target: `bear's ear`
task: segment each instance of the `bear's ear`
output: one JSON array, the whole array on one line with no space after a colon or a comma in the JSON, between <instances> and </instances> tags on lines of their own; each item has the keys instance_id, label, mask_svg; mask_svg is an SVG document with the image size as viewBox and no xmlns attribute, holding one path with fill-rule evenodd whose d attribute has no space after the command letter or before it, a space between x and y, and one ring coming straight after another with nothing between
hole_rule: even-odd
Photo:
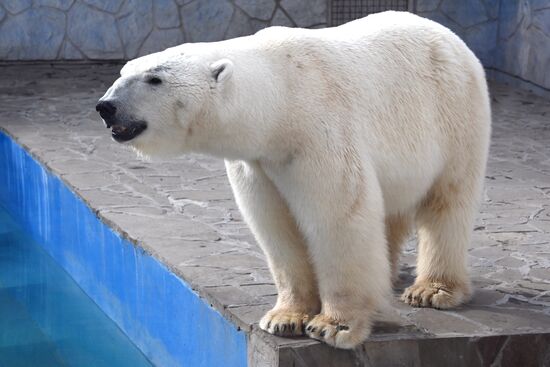
<instances>
[{"instance_id":1,"label":"bear's ear","mask_svg":"<svg viewBox=\"0 0 550 367\"><path fill-rule=\"evenodd\" d=\"M228 79L232 75L233 67L233 62L228 59L221 59L211 64L210 67L213 79L217 82L220 82Z\"/></svg>"}]
</instances>

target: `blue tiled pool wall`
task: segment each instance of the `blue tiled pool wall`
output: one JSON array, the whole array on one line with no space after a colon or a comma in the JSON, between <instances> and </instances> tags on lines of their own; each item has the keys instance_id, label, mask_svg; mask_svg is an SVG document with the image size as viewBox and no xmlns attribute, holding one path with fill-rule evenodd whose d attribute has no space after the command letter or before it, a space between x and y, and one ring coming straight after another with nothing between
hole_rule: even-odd
<instances>
[{"instance_id":1,"label":"blue tiled pool wall","mask_svg":"<svg viewBox=\"0 0 550 367\"><path fill-rule=\"evenodd\" d=\"M153 363L159 366L191 366L195 367L234 366L246 366L247 357L245 332L239 330L206 303L181 280L160 263L102 223L88 206L58 178L50 173L11 138L0 130L0 202L37 241L44 244L46 251L71 275L82 288L119 326Z\"/></svg>"},{"instance_id":2,"label":"blue tiled pool wall","mask_svg":"<svg viewBox=\"0 0 550 367\"><path fill-rule=\"evenodd\" d=\"M310 27L323 27L327 25L328 0L290 0L286 1L266 0L260 2L240 1L237 5L225 0L180 1L166 0L160 1L144 0L138 1L60 0L56 1L32 0L0 1L0 60L87 60L130 59L186 42L214 41L251 34L270 25ZM446 25L463 38L490 71L489 75L518 85L529 84L537 91L550 93L550 75L545 71L550 61L550 0L409 0L416 13Z\"/></svg>"}]
</instances>

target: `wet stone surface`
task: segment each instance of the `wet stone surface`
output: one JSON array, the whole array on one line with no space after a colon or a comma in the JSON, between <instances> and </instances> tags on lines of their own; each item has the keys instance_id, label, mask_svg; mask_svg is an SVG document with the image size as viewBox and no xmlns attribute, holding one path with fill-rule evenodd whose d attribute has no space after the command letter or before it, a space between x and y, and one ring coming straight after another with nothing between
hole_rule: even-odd
<instances>
[{"instance_id":1,"label":"wet stone surface","mask_svg":"<svg viewBox=\"0 0 550 367\"><path fill-rule=\"evenodd\" d=\"M146 162L113 141L94 110L95 103L118 74L121 65L24 65L0 67L0 126L63 180L97 212L101 219L165 264L195 289L197 293L239 327L251 333L249 347L251 364L278 360L281 366L293 363L297 366L397 365L428 366L539 366L550 365L550 165L550 101L501 85L492 85L493 115L493 137L483 202L476 223L469 256L472 277L476 292L471 303L450 311L410 308L397 300L400 291L414 280L415 244L412 238L404 251L394 310L385 313L369 341L356 351L337 351L309 339L286 339L269 336L257 329L258 319L275 303L276 291L264 258L236 208L221 160L195 155L166 161Z\"/></svg>"}]
</instances>

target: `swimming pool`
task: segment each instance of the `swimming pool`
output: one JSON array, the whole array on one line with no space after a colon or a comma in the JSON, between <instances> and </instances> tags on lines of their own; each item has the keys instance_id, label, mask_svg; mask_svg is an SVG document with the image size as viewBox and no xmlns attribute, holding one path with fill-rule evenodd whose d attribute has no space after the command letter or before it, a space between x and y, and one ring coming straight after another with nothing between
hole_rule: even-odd
<instances>
[{"instance_id":1,"label":"swimming pool","mask_svg":"<svg viewBox=\"0 0 550 367\"><path fill-rule=\"evenodd\" d=\"M247 365L247 337L245 332L222 316L220 312L202 298L182 279L133 241L117 232L103 222L96 211L92 208L62 180L51 172L8 135L0 131L0 203L12 217L28 238L33 239L76 283L153 364L157 366L238 367ZM50 301L49 308L62 308L62 300L45 298ZM82 343L86 334L82 331L84 323L74 329ZM126 361L124 366L141 366ZM90 364L96 366L117 364ZM49 365L41 362L40 367ZM12 367L18 364L7 364Z\"/></svg>"},{"instance_id":2,"label":"swimming pool","mask_svg":"<svg viewBox=\"0 0 550 367\"><path fill-rule=\"evenodd\" d=\"M0 365L13 367L22 366L128 366L143 367L152 365L141 352L115 324L99 308L83 291L76 283L14 220L0 205Z\"/></svg>"}]
</instances>

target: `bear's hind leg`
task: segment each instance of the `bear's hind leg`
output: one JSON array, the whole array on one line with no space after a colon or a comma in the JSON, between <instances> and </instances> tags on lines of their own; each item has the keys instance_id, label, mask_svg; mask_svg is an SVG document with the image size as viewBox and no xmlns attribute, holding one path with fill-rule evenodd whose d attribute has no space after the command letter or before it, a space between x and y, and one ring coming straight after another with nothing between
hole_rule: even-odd
<instances>
[{"instance_id":1,"label":"bear's hind leg","mask_svg":"<svg viewBox=\"0 0 550 367\"><path fill-rule=\"evenodd\" d=\"M477 177L466 177L462 180L441 180L436 183L419 209L417 215L417 220L419 244L417 264L417 277L414 284L405 290L402 296L403 301L413 306L420 307L431 307L441 309L455 307L468 300L471 294L469 277L467 270L467 249L470 241L474 215L476 210L479 186Z\"/></svg>"},{"instance_id":2,"label":"bear's hind leg","mask_svg":"<svg viewBox=\"0 0 550 367\"><path fill-rule=\"evenodd\" d=\"M320 310L320 302L315 278L304 241L293 218L290 214L286 204L273 184L258 164L239 161L226 161L226 167L229 179L239 208L252 231L258 243L266 255L271 273L275 281L278 292L277 304L260 320L260 327L269 333L281 336L298 336L304 334L305 325Z\"/></svg>"}]
</instances>

